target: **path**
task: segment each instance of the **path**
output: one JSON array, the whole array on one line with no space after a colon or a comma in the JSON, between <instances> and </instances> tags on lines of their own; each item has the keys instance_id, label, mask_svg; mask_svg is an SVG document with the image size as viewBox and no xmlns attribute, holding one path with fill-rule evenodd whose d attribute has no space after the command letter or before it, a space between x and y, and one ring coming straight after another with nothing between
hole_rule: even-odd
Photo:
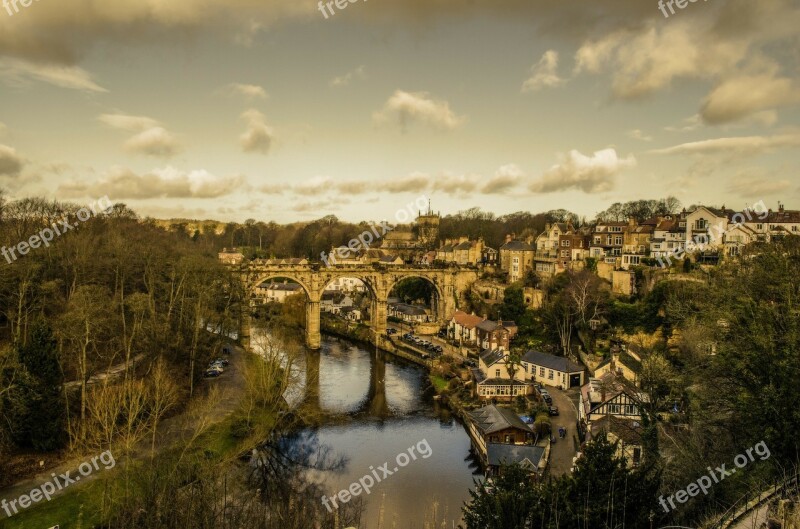
<instances>
[{"instance_id":1,"label":"path","mask_svg":"<svg viewBox=\"0 0 800 529\"><path fill-rule=\"evenodd\" d=\"M551 417L553 434L556 438L556 442L551 445L551 453L549 465L550 474L555 477L570 473L572 467L573 459L577 452L576 446L580 446L577 431L577 389L565 391L545 386L553 401L552 405L559 408L560 415ZM561 425L567 429L567 435L565 439L558 438L558 429Z\"/></svg>"}]
</instances>

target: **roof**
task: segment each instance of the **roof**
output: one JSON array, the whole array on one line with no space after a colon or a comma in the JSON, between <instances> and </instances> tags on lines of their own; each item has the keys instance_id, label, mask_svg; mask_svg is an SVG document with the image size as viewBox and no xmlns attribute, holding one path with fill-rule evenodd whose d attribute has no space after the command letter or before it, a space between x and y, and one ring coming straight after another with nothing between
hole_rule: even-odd
<instances>
[{"instance_id":1,"label":"roof","mask_svg":"<svg viewBox=\"0 0 800 529\"><path fill-rule=\"evenodd\" d=\"M641 374L642 366L641 362L632 357L630 354L624 352L619 354L619 358L618 359L621 364L629 369L636 374Z\"/></svg>"},{"instance_id":2,"label":"roof","mask_svg":"<svg viewBox=\"0 0 800 529\"><path fill-rule=\"evenodd\" d=\"M495 466L518 464L533 470L538 469L541 460L544 454L544 447L537 446L519 445L488 443L487 450L488 465Z\"/></svg>"},{"instance_id":3,"label":"roof","mask_svg":"<svg viewBox=\"0 0 800 529\"><path fill-rule=\"evenodd\" d=\"M480 358L487 366L491 366L505 358L505 351L501 350L492 350L486 349L480 353Z\"/></svg>"},{"instance_id":4,"label":"roof","mask_svg":"<svg viewBox=\"0 0 800 529\"><path fill-rule=\"evenodd\" d=\"M479 316L473 315L457 310L454 314L452 320L464 327L471 329L476 327L485 319Z\"/></svg>"},{"instance_id":5,"label":"roof","mask_svg":"<svg viewBox=\"0 0 800 529\"><path fill-rule=\"evenodd\" d=\"M592 421L590 430L587 433L587 440L595 439L604 432L610 433L619 439L626 445L642 445L642 430L640 421L619 418L612 415L607 415Z\"/></svg>"},{"instance_id":6,"label":"roof","mask_svg":"<svg viewBox=\"0 0 800 529\"><path fill-rule=\"evenodd\" d=\"M295 291L299 290L303 288L300 284L294 283L276 283L272 282L268 283L265 280L260 286L261 288L265 288L269 290L290 291Z\"/></svg>"},{"instance_id":7,"label":"roof","mask_svg":"<svg viewBox=\"0 0 800 529\"><path fill-rule=\"evenodd\" d=\"M428 315L425 309L421 307L410 305L403 303L396 303L394 304L390 304L390 307L397 312L408 315Z\"/></svg>"},{"instance_id":8,"label":"roof","mask_svg":"<svg viewBox=\"0 0 800 529\"><path fill-rule=\"evenodd\" d=\"M528 251L535 252L535 248L531 245L525 242L521 241L510 241L501 246L500 250L515 251Z\"/></svg>"},{"instance_id":9,"label":"roof","mask_svg":"<svg viewBox=\"0 0 800 529\"><path fill-rule=\"evenodd\" d=\"M522 421L512 410L505 408L500 408L494 405L489 405L467 413L481 433L485 435L511 428L519 429L528 432L532 431L529 426Z\"/></svg>"},{"instance_id":10,"label":"roof","mask_svg":"<svg viewBox=\"0 0 800 529\"><path fill-rule=\"evenodd\" d=\"M575 363L566 358L532 350L525 353L521 361L528 363L566 373L583 372L584 366Z\"/></svg>"}]
</instances>

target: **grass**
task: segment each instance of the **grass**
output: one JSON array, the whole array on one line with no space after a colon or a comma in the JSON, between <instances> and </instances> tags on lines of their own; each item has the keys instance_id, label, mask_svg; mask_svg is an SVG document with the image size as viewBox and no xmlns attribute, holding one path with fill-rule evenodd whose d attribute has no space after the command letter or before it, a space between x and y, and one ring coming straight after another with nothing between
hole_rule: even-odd
<instances>
[{"instance_id":1,"label":"grass","mask_svg":"<svg viewBox=\"0 0 800 529\"><path fill-rule=\"evenodd\" d=\"M437 393L441 393L447 390L449 386L449 381L437 375L430 375L430 379L433 385L437 392Z\"/></svg>"}]
</instances>

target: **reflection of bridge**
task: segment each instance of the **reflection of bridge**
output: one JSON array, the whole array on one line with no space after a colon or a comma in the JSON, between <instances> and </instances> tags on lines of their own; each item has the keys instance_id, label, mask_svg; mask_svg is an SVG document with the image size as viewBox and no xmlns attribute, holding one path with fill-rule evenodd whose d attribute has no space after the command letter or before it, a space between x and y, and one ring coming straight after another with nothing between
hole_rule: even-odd
<instances>
[{"instance_id":1,"label":"reflection of bridge","mask_svg":"<svg viewBox=\"0 0 800 529\"><path fill-rule=\"evenodd\" d=\"M442 323L452 315L460 298L478 277L478 270L454 267L446 268L408 267L387 268L376 266L355 266L326 268L318 265L269 265L252 262L245 264L241 271L248 300L263 281L275 278L287 278L301 285L306 295L306 345L312 349L319 349L321 344L320 323L320 304L323 291L334 280L340 278L357 278L365 284L372 297L370 317L376 343L385 335L387 315L387 300L393 288L401 281L408 278L423 278L434 286L433 312L438 323ZM241 335L242 344L248 348L250 336L249 313L243 309Z\"/></svg>"},{"instance_id":2,"label":"reflection of bridge","mask_svg":"<svg viewBox=\"0 0 800 529\"><path fill-rule=\"evenodd\" d=\"M374 418L385 419L391 417L391 411L388 405L385 382L386 370L385 354L378 349L370 353L370 374L368 390L356 409L346 415L360 415L364 414ZM323 417L330 419L334 414L324 411L321 403L320 380L320 364L321 352L309 351L306 355L306 370L304 396L298 410L303 413L308 421L319 421Z\"/></svg>"}]
</instances>

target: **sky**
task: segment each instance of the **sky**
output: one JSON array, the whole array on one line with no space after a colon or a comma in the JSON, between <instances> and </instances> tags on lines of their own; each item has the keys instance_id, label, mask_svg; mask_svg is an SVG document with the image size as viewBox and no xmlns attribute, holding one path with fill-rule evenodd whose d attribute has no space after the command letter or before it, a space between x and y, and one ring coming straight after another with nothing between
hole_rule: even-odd
<instances>
[{"instance_id":1,"label":"sky","mask_svg":"<svg viewBox=\"0 0 800 529\"><path fill-rule=\"evenodd\" d=\"M325 4L304 0L29 0L7 0L0 12L0 185L11 197L40 196L85 204L106 195L145 216L243 221L248 218L285 223L310 220L331 214L348 221L388 218L423 196L443 215L476 206L496 214L564 208L590 218L614 202L675 196L686 206L700 203L738 208L760 201L800 210L800 0L711 0L659 6L658 0L359 0Z\"/></svg>"}]
</instances>

